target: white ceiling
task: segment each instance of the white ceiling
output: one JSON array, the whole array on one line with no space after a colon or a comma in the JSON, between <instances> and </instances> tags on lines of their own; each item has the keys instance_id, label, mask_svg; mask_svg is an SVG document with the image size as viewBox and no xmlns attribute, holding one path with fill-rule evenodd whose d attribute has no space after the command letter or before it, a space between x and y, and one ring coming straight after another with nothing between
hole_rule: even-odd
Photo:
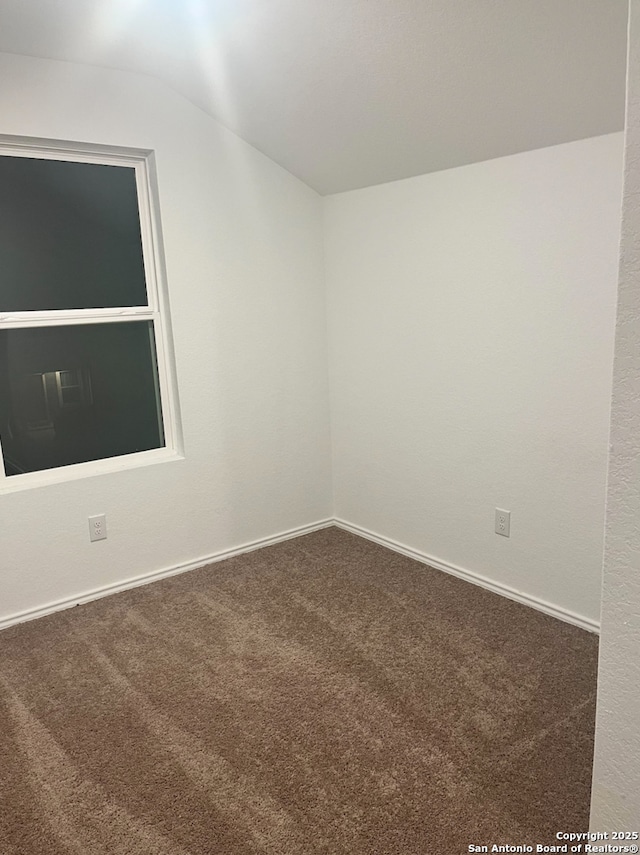
<instances>
[{"instance_id":1,"label":"white ceiling","mask_svg":"<svg viewBox=\"0 0 640 855\"><path fill-rule=\"evenodd\" d=\"M323 195L623 129L627 0L0 0L0 50L143 72L159 77Z\"/></svg>"}]
</instances>

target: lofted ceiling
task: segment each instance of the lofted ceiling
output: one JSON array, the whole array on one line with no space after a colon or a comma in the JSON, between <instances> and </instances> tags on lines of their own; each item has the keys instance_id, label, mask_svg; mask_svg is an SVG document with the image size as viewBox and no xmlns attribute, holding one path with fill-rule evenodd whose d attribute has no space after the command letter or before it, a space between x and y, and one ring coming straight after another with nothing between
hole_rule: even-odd
<instances>
[{"instance_id":1,"label":"lofted ceiling","mask_svg":"<svg viewBox=\"0 0 640 855\"><path fill-rule=\"evenodd\" d=\"M0 15L0 50L140 72L158 77L322 194L347 190L623 129L627 14L627 0L2 0Z\"/></svg>"}]
</instances>

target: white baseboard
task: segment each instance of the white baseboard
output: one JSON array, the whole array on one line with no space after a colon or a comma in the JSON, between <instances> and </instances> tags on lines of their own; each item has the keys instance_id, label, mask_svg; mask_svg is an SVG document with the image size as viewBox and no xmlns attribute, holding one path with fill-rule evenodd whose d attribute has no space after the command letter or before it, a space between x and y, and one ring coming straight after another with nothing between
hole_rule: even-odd
<instances>
[{"instance_id":1,"label":"white baseboard","mask_svg":"<svg viewBox=\"0 0 640 855\"><path fill-rule=\"evenodd\" d=\"M122 581L90 590L75 596L55 601L40 607L19 612L0 619L0 630L19 623L25 622L123 591L144 585L171 576L181 574L194 569L238 555L294 538L331 526L335 523L331 517L311 524L293 529L265 538L257 540L232 548L201 557L196 560L144 574Z\"/></svg>"},{"instance_id":2,"label":"white baseboard","mask_svg":"<svg viewBox=\"0 0 640 855\"><path fill-rule=\"evenodd\" d=\"M585 617L487 578L472 571L466 570L339 518L330 518L202 557L192 561L144 574L119 582L93 589L71 597L55 601L40 607L19 612L0 619L0 630L19 623L25 622L126 590L145 585L157 580L179 574L238 555L304 535L334 525L439 570L445 572L591 632L598 633L600 626L598 622Z\"/></svg>"},{"instance_id":3,"label":"white baseboard","mask_svg":"<svg viewBox=\"0 0 640 855\"><path fill-rule=\"evenodd\" d=\"M598 622L503 584L495 582L481 575L441 560L393 540L336 517L332 522L338 527L421 562L434 568L458 577L467 581L571 624L594 633L599 633L600 626Z\"/></svg>"}]
</instances>

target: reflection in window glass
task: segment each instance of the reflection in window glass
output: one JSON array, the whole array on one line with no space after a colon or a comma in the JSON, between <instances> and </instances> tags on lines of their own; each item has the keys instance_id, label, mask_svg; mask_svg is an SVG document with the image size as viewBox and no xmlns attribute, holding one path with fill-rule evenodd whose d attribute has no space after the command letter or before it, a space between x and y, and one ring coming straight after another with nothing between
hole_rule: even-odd
<instances>
[{"instance_id":1,"label":"reflection in window glass","mask_svg":"<svg viewBox=\"0 0 640 855\"><path fill-rule=\"evenodd\" d=\"M152 321L133 321L124 323L71 325L0 330L0 433L6 475L11 475L63 466L165 447L159 396L153 325Z\"/></svg>"}]
</instances>

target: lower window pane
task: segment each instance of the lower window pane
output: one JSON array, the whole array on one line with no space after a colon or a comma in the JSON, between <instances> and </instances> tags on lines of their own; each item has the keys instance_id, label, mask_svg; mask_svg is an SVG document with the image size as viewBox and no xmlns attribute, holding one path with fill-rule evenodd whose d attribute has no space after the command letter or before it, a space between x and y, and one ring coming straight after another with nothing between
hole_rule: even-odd
<instances>
[{"instance_id":1,"label":"lower window pane","mask_svg":"<svg viewBox=\"0 0 640 855\"><path fill-rule=\"evenodd\" d=\"M129 454L165 446L159 395L155 344L152 322L129 322L2 330L0 334L0 432L5 470L8 476Z\"/></svg>"}]
</instances>

